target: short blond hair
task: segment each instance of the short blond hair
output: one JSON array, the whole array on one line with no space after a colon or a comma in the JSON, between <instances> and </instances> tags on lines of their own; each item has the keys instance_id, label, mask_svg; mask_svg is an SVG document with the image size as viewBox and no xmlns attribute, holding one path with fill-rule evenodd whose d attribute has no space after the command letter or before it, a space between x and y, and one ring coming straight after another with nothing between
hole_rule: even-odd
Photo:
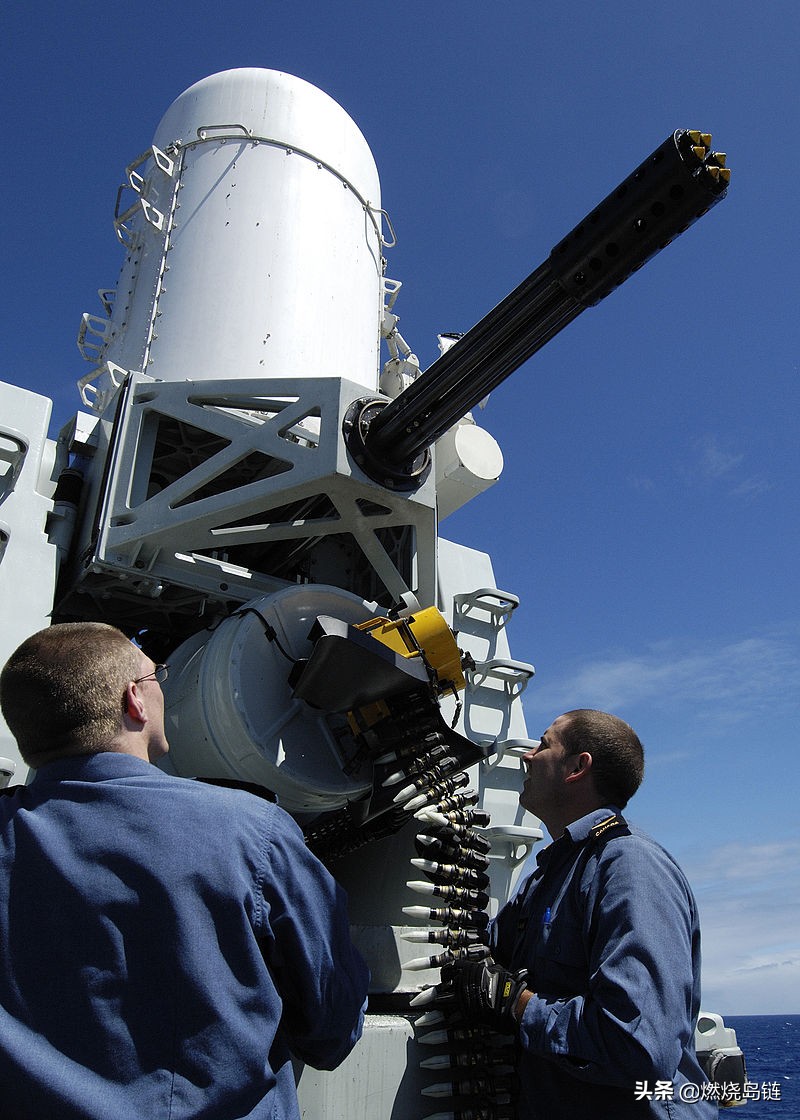
<instances>
[{"instance_id":1,"label":"short blond hair","mask_svg":"<svg viewBox=\"0 0 800 1120\"><path fill-rule=\"evenodd\" d=\"M140 674L141 653L120 630L104 623L80 622L54 625L31 636L11 656L0 674L0 706L25 762L34 768L61 756L99 753L121 729L126 685Z\"/></svg>"}]
</instances>

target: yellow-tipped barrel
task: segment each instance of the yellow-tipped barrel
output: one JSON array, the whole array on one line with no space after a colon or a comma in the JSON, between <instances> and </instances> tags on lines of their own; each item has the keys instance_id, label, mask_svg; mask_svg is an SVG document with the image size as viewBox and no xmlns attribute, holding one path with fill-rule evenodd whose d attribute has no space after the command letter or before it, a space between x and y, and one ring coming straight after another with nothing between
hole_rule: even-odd
<instances>
[{"instance_id":1,"label":"yellow-tipped barrel","mask_svg":"<svg viewBox=\"0 0 800 1120\"><path fill-rule=\"evenodd\" d=\"M351 453L364 469L387 486L413 488L425 477L427 450L431 444L587 307L596 304L724 197L730 178L724 153L711 152L711 134L692 130L675 131L551 251L549 258L391 403L377 398L355 402L346 418L345 429Z\"/></svg>"}]
</instances>

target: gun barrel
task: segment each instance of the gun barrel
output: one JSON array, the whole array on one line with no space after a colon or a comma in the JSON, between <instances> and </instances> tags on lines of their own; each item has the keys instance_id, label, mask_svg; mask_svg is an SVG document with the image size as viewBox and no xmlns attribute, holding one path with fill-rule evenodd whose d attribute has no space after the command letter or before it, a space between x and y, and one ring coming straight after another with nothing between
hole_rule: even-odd
<instances>
[{"instance_id":1,"label":"gun barrel","mask_svg":"<svg viewBox=\"0 0 800 1120\"><path fill-rule=\"evenodd\" d=\"M393 401L372 415L364 441L368 459L391 468L412 461L586 308L600 301L725 196L730 177L723 154L710 151L711 135L690 130L676 130L560 242L542 264Z\"/></svg>"}]
</instances>

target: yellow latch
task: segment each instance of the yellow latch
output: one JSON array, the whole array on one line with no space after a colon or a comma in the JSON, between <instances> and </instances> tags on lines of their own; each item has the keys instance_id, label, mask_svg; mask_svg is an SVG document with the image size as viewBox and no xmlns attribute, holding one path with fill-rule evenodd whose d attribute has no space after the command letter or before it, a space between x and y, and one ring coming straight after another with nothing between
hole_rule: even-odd
<instances>
[{"instance_id":1,"label":"yellow latch","mask_svg":"<svg viewBox=\"0 0 800 1120\"><path fill-rule=\"evenodd\" d=\"M379 616L355 627L366 632L400 655L408 658L419 657L423 652L427 662L436 672L440 692L465 689L465 681L461 666L461 656L452 631L440 611L434 607L429 607L406 618L394 620Z\"/></svg>"}]
</instances>

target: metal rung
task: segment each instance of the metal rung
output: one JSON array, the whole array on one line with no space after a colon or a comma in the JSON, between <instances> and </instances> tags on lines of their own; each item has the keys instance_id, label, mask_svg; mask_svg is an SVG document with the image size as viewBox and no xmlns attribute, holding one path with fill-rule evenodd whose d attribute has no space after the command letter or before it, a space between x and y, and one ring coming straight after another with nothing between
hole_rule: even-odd
<instances>
[{"instance_id":1,"label":"metal rung","mask_svg":"<svg viewBox=\"0 0 800 1120\"><path fill-rule=\"evenodd\" d=\"M6 788L10 782L16 771L17 767L17 763L12 759L5 757L0 757L0 789Z\"/></svg>"},{"instance_id":2,"label":"metal rung","mask_svg":"<svg viewBox=\"0 0 800 1120\"><path fill-rule=\"evenodd\" d=\"M140 203L145 219L152 226L159 231L163 230L165 218L164 214L144 198L140 198Z\"/></svg>"},{"instance_id":3,"label":"metal rung","mask_svg":"<svg viewBox=\"0 0 800 1120\"><path fill-rule=\"evenodd\" d=\"M111 331L111 321L85 312L82 316L77 341L77 346L84 360L96 363L107 345Z\"/></svg>"},{"instance_id":4,"label":"metal rung","mask_svg":"<svg viewBox=\"0 0 800 1120\"><path fill-rule=\"evenodd\" d=\"M540 741L526 738L514 738L497 742L487 748L491 757L487 759L487 769L494 769L507 754L521 759L526 754L539 746Z\"/></svg>"},{"instance_id":5,"label":"metal rung","mask_svg":"<svg viewBox=\"0 0 800 1120\"><path fill-rule=\"evenodd\" d=\"M231 137L227 134L232 131L239 132L248 138L253 138L252 130L243 124L239 123L230 123L226 124L211 124L197 128L196 135L200 141L219 139L227 139ZM209 135L212 133L221 135Z\"/></svg>"},{"instance_id":6,"label":"metal rung","mask_svg":"<svg viewBox=\"0 0 800 1120\"><path fill-rule=\"evenodd\" d=\"M501 630L506 624L514 610L519 606L520 601L517 595L494 588L479 588L469 593L465 593L454 596L453 600L455 613L462 615L467 615L473 610L482 610L491 616L493 628L497 631Z\"/></svg>"},{"instance_id":7,"label":"metal rung","mask_svg":"<svg viewBox=\"0 0 800 1120\"><path fill-rule=\"evenodd\" d=\"M17 430L6 427L0 429L0 463L8 463L8 468L0 472L0 500L13 491L21 471L29 446L28 442L24 435Z\"/></svg>"},{"instance_id":8,"label":"metal rung","mask_svg":"<svg viewBox=\"0 0 800 1120\"><path fill-rule=\"evenodd\" d=\"M390 231L392 240L388 240L383 237L380 221L375 223L378 230L382 246L388 249L396 246L397 242L397 237L387 210L375 207L370 203L366 203L365 209L373 216L378 215L383 217Z\"/></svg>"},{"instance_id":9,"label":"metal rung","mask_svg":"<svg viewBox=\"0 0 800 1120\"><path fill-rule=\"evenodd\" d=\"M122 192L126 189L125 185L119 187L117 203L115 210L114 226L117 238L127 249L132 250L135 243L135 232L124 224L127 220L140 210L138 201L122 214L119 213L119 203Z\"/></svg>"},{"instance_id":10,"label":"metal rung","mask_svg":"<svg viewBox=\"0 0 800 1120\"><path fill-rule=\"evenodd\" d=\"M171 178L176 167L174 161L159 148L154 145L143 153L126 168L129 183L138 194L138 184L144 184L144 177L137 173L137 169L152 159L154 165Z\"/></svg>"},{"instance_id":11,"label":"metal rung","mask_svg":"<svg viewBox=\"0 0 800 1120\"><path fill-rule=\"evenodd\" d=\"M117 195L114 214L114 226L118 238L125 247L131 249L135 240L135 233L126 224L137 212L142 213L146 221L160 232L164 227L165 215L142 196L153 165L172 179L176 169L175 161L154 145L126 167L127 182L120 185ZM137 197L135 202L122 212L121 208L123 195L128 190L133 191ZM140 174L138 169L149 162L144 174Z\"/></svg>"},{"instance_id":12,"label":"metal rung","mask_svg":"<svg viewBox=\"0 0 800 1120\"><path fill-rule=\"evenodd\" d=\"M98 403L98 387L91 383L96 380L104 374L108 374L109 380L114 389L118 389L129 375L129 371L109 360L98 365L76 383L84 405L96 411Z\"/></svg>"},{"instance_id":13,"label":"metal rung","mask_svg":"<svg viewBox=\"0 0 800 1120\"><path fill-rule=\"evenodd\" d=\"M544 837L541 829L536 827L516 825L495 825L483 830L489 839L493 849L501 847L508 847L511 864L516 865L524 861L534 845ZM523 852L518 856L513 853L521 847Z\"/></svg>"},{"instance_id":14,"label":"metal rung","mask_svg":"<svg viewBox=\"0 0 800 1120\"><path fill-rule=\"evenodd\" d=\"M112 318L117 291L116 288L102 288L98 290L98 295L108 318Z\"/></svg>"},{"instance_id":15,"label":"metal rung","mask_svg":"<svg viewBox=\"0 0 800 1120\"><path fill-rule=\"evenodd\" d=\"M476 663L473 668L468 668L466 674L470 689L474 690L480 687L488 680L498 680L504 684L505 690L511 699L518 697L523 692L529 681L535 674L535 668L530 664L508 659L497 658L484 662Z\"/></svg>"}]
</instances>

